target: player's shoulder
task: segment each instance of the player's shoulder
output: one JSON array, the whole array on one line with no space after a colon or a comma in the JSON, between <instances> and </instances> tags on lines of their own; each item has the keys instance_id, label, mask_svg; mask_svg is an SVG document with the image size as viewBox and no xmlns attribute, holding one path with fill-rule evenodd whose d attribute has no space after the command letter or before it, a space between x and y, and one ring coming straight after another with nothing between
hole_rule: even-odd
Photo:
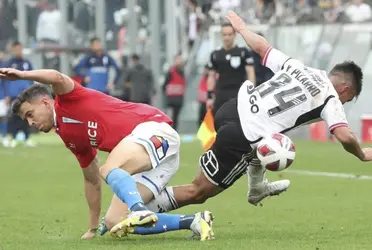
<instances>
[{"instance_id":1,"label":"player's shoulder","mask_svg":"<svg viewBox=\"0 0 372 250\"><path fill-rule=\"evenodd\" d=\"M86 88L80 84L74 81L74 88L69 92L64 94L56 95L56 99L57 97L59 101L69 100L81 100L84 94L91 92L90 91L90 89Z\"/></svg>"},{"instance_id":2,"label":"player's shoulder","mask_svg":"<svg viewBox=\"0 0 372 250\"><path fill-rule=\"evenodd\" d=\"M217 49L212 50L211 55L215 55L215 54L223 52L223 48L220 46L216 48Z\"/></svg>"},{"instance_id":3,"label":"player's shoulder","mask_svg":"<svg viewBox=\"0 0 372 250\"><path fill-rule=\"evenodd\" d=\"M318 100L322 100L324 106L325 105L334 107L335 109L339 106L342 106L342 104L340 100L339 101L339 96L337 92L332 84L329 80L328 77L327 79L315 80L313 81L314 85L313 86L317 88L311 88L311 92L316 99ZM319 94L314 95L318 89ZM319 95L320 99L316 97Z\"/></svg>"},{"instance_id":4,"label":"player's shoulder","mask_svg":"<svg viewBox=\"0 0 372 250\"><path fill-rule=\"evenodd\" d=\"M210 55L211 60L215 60L220 57L224 55L224 51L222 47L218 47L218 48L212 51Z\"/></svg>"}]
</instances>

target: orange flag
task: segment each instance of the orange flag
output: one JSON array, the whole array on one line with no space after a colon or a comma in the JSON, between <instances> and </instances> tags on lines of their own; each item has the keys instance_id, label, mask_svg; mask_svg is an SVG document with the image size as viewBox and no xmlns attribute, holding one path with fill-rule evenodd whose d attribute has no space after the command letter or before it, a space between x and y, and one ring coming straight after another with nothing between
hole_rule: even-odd
<instances>
[{"instance_id":1,"label":"orange flag","mask_svg":"<svg viewBox=\"0 0 372 250\"><path fill-rule=\"evenodd\" d=\"M214 118L211 109L209 109L206 114L202 123L197 133L197 137L201 142L204 151L206 151L211 147L215 140L216 134L216 132L214 126Z\"/></svg>"}]
</instances>

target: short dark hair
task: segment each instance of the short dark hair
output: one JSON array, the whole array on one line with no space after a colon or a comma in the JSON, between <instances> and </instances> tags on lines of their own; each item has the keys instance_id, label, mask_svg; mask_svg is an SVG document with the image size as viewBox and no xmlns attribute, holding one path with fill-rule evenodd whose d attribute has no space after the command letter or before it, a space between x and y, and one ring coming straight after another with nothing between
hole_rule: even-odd
<instances>
[{"instance_id":1,"label":"short dark hair","mask_svg":"<svg viewBox=\"0 0 372 250\"><path fill-rule=\"evenodd\" d=\"M31 102L36 99L42 96L46 96L52 99L52 95L50 89L45 85L36 83L32 85L20 93L17 97L13 102L12 107L12 113L15 114L19 114L20 109L21 105L25 102Z\"/></svg>"},{"instance_id":2,"label":"short dark hair","mask_svg":"<svg viewBox=\"0 0 372 250\"><path fill-rule=\"evenodd\" d=\"M12 47L21 46L22 44L18 41L13 41L11 44Z\"/></svg>"},{"instance_id":3,"label":"short dark hair","mask_svg":"<svg viewBox=\"0 0 372 250\"><path fill-rule=\"evenodd\" d=\"M225 27L231 27L235 33L235 30L232 25L231 23L224 23L221 25L221 29Z\"/></svg>"},{"instance_id":4,"label":"short dark hair","mask_svg":"<svg viewBox=\"0 0 372 250\"><path fill-rule=\"evenodd\" d=\"M99 38L95 36L90 39L90 43L91 45L95 42L100 42L101 41L100 38Z\"/></svg>"},{"instance_id":5,"label":"short dark hair","mask_svg":"<svg viewBox=\"0 0 372 250\"><path fill-rule=\"evenodd\" d=\"M140 58L138 54L133 54L131 57L132 60L134 60L138 61Z\"/></svg>"},{"instance_id":6,"label":"short dark hair","mask_svg":"<svg viewBox=\"0 0 372 250\"><path fill-rule=\"evenodd\" d=\"M362 90L363 74L362 70L355 62L351 61L344 61L343 63L337 64L334 66L330 73L330 75L334 75L338 73L343 73L348 79L355 88L356 90L356 96L357 98L360 94Z\"/></svg>"}]
</instances>

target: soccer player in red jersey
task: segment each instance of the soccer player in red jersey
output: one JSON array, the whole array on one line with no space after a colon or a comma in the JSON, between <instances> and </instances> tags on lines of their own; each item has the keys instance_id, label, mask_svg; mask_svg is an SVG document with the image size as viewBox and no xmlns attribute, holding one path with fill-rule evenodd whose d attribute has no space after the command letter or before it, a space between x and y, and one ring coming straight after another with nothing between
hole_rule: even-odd
<instances>
[{"instance_id":1,"label":"soccer player in red jersey","mask_svg":"<svg viewBox=\"0 0 372 250\"><path fill-rule=\"evenodd\" d=\"M173 121L161 111L148 105L125 102L94 90L89 89L77 84L69 77L54 70L45 70L21 71L9 68L1 68L0 77L13 81L21 79L25 79L51 85L56 97L54 101L46 85L34 84L19 95L12 105L12 111L20 116L40 131L47 132L54 128L65 144L77 158L83 171L85 186L85 194L88 202L90 214L90 223L88 232L82 238L93 238L98 227L101 208L101 191L100 176L109 185L115 194L110 208L116 210L119 199L127 205L131 212L125 221L112 228L111 232L116 236L129 233L148 234L176 230L189 229L200 236L202 241L213 237L210 212L199 213L192 215L183 215L157 214L149 210L145 205L158 196L166 197L165 186L176 172L179 166L179 155L180 137L170 125ZM104 164L99 169L96 149L110 153ZM142 228L147 226L156 226L150 229Z\"/></svg>"}]
</instances>

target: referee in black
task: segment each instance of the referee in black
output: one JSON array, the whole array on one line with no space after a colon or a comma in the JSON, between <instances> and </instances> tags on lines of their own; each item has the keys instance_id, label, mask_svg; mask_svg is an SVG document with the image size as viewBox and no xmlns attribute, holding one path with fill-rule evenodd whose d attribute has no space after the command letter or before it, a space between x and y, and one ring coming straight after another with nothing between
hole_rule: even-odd
<instances>
[{"instance_id":1,"label":"referee in black","mask_svg":"<svg viewBox=\"0 0 372 250\"><path fill-rule=\"evenodd\" d=\"M228 23L222 25L221 30L223 43L223 47L216 50L211 53L209 65L208 86L208 99L206 103L207 108L212 108L213 116L223 104L232 98L236 97L242 83L247 79L254 83L256 82L255 76L254 61L252 54L247 47L239 47L234 44L236 35L235 31L231 25Z\"/></svg>"}]
</instances>

